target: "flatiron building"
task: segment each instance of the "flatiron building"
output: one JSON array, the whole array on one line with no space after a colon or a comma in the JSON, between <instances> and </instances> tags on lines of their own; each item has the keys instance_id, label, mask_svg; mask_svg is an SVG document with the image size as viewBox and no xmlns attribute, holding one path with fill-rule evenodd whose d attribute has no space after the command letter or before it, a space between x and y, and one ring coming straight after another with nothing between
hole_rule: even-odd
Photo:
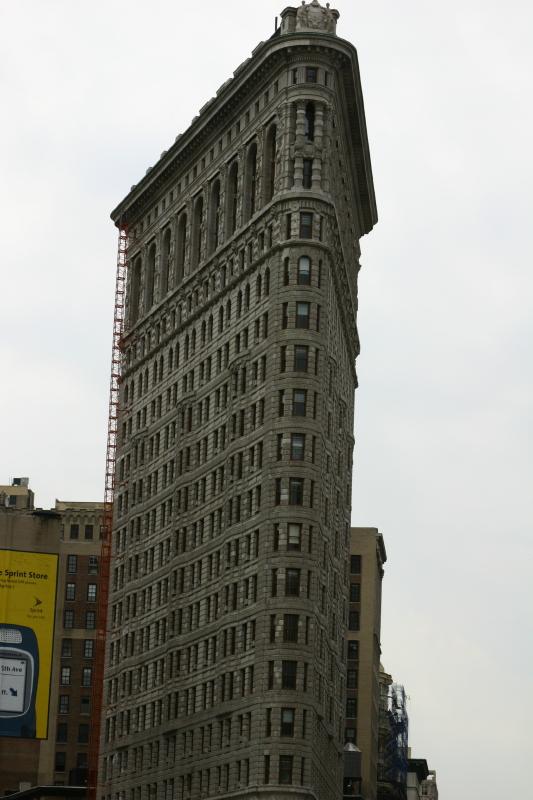
<instances>
[{"instance_id":1,"label":"flatiron building","mask_svg":"<svg viewBox=\"0 0 533 800\"><path fill-rule=\"evenodd\" d=\"M347 618L355 369L359 345L356 321L360 239L377 220L357 56L353 46L336 35L338 12L314 2L284 9L274 34L258 45L111 215L128 236L128 267L103 724L98 796L104 800L194 800L205 797L335 798L342 790L346 689L345 635Z\"/></svg>"}]
</instances>

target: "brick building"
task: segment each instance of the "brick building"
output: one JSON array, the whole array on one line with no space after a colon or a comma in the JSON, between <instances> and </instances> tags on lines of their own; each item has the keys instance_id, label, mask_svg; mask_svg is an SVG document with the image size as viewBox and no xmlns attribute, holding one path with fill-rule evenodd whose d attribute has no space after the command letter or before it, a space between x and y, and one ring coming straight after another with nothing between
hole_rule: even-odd
<instances>
[{"instance_id":1,"label":"brick building","mask_svg":"<svg viewBox=\"0 0 533 800\"><path fill-rule=\"evenodd\" d=\"M36 740L0 737L0 792L14 791L38 785L83 785L86 779L88 737L91 718L92 668L96 621L102 504L56 501L55 508L47 510L10 504L0 507L0 550L25 550L38 553L53 553L59 556L48 732L48 739Z\"/></svg>"}]
</instances>

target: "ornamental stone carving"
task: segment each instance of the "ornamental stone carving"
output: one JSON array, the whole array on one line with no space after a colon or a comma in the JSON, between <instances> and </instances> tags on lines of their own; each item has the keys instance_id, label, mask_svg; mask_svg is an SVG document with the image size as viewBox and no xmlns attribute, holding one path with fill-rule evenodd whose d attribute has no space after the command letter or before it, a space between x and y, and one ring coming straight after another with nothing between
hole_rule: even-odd
<instances>
[{"instance_id":1,"label":"ornamental stone carving","mask_svg":"<svg viewBox=\"0 0 533 800\"><path fill-rule=\"evenodd\" d=\"M337 21L340 13L336 10L330 10L330 3L326 3L326 7L321 6L318 0L313 0L308 5L302 0L302 5L297 9L296 27L296 31L308 30L313 31L321 31L335 34Z\"/></svg>"}]
</instances>

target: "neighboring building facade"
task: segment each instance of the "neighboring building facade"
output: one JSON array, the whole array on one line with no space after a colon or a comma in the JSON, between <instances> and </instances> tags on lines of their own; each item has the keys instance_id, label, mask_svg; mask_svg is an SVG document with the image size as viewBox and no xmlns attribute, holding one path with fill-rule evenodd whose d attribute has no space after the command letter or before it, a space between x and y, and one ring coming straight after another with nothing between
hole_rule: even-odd
<instances>
[{"instance_id":1,"label":"neighboring building facade","mask_svg":"<svg viewBox=\"0 0 533 800\"><path fill-rule=\"evenodd\" d=\"M23 509L33 509L34 505L34 493L29 487L29 479L26 477L20 477L18 478L13 478L10 484L6 485L0 485L0 507L5 507L18 510Z\"/></svg>"},{"instance_id":2,"label":"neighboring building facade","mask_svg":"<svg viewBox=\"0 0 533 800\"><path fill-rule=\"evenodd\" d=\"M345 571L349 554L355 363L359 348L356 323L360 237L377 221L356 52L352 45L334 35L338 13L314 2L282 11L282 28L259 46L113 213L116 224L129 226L128 273L109 626L99 797L147 800L209 796L337 797L342 786L346 684L344 645L347 600Z\"/></svg>"},{"instance_id":3,"label":"neighboring building facade","mask_svg":"<svg viewBox=\"0 0 533 800\"><path fill-rule=\"evenodd\" d=\"M406 696L404 687L399 684L394 683L392 677L380 666L380 673L379 677L380 687L379 731L378 748L378 789L377 794L378 800L406 800L407 794L407 777L409 752L408 741L408 717L406 703Z\"/></svg>"},{"instance_id":4,"label":"neighboring building facade","mask_svg":"<svg viewBox=\"0 0 533 800\"><path fill-rule=\"evenodd\" d=\"M422 782L421 787L421 792L422 798L430 800L438 800L438 791L436 775L436 770L429 770L428 775Z\"/></svg>"},{"instance_id":5,"label":"neighboring building facade","mask_svg":"<svg viewBox=\"0 0 533 800\"><path fill-rule=\"evenodd\" d=\"M407 781L407 800L423 800L423 795L422 788L429 775L428 765L426 759L415 759L409 758L408 762Z\"/></svg>"},{"instance_id":6,"label":"neighboring building facade","mask_svg":"<svg viewBox=\"0 0 533 800\"><path fill-rule=\"evenodd\" d=\"M38 740L0 737L0 793L38 785L83 785L86 779L86 770L89 728L91 720L92 664L94 655L98 582L102 504L56 501L55 508L48 510L9 506L0 508L0 549L59 554L48 732L48 739Z\"/></svg>"},{"instance_id":7,"label":"neighboring building facade","mask_svg":"<svg viewBox=\"0 0 533 800\"><path fill-rule=\"evenodd\" d=\"M377 774L380 686L380 655L381 605L383 566L387 558L383 538L376 528L352 528L351 532L347 648L347 691L345 741L356 745L361 752L362 797L366 800L377 800Z\"/></svg>"}]
</instances>

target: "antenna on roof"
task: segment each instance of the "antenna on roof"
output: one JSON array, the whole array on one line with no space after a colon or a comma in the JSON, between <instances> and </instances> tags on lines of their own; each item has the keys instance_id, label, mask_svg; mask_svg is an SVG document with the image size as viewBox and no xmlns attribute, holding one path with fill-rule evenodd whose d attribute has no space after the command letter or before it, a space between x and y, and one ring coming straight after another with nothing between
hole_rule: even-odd
<instances>
[{"instance_id":1,"label":"antenna on roof","mask_svg":"<svg viewBox=\"0 0 533 800\"><path fill-rule=\"evenodd\" d=\"M278 29L278 16L276 16L275 19L275 31L279 30Z\"/></svg>"}]
</instances>

